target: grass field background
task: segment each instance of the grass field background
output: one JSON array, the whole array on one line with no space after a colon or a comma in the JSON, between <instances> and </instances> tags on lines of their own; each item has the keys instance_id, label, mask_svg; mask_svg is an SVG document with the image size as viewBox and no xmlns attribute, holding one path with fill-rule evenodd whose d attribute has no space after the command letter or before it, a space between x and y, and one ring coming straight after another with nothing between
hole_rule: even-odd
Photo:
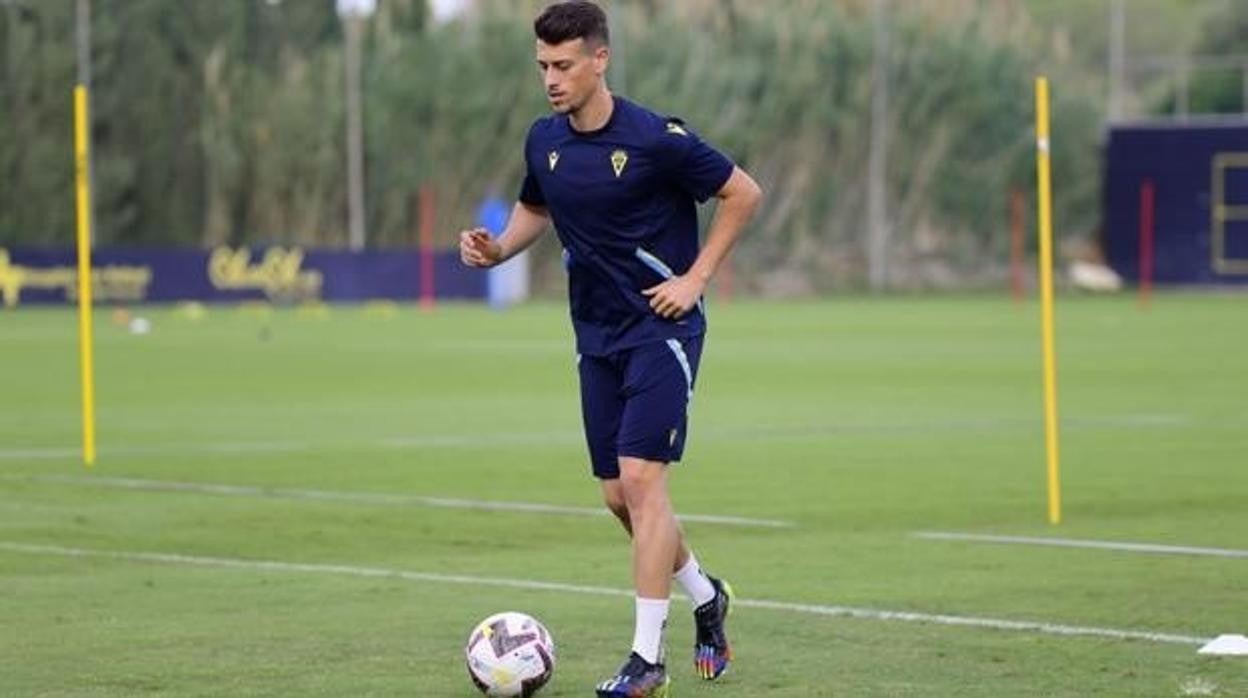
<instances>
[{"instance_id":1,"label":"grass field background","mask_svg":"<svg viewBox=\"0 0 1248 698\"><path fill-rule=\"evenodd\" d=\"M137 309L154 323L149 335L132 335L101 311L96 330L99 464L89 473L80 465L76 317L69 310L29 309L0 313L0 696L471 696L461 650L472 624L492 612L514 608L539 616L555 634L560 662L548 696L584 696L623 659L632 633L629 596L494 586L466 580L362 576L362 569L557 583L626 590L630 579L626 539L608 517L428 506L418 496L598 507L581 440L572 344L563 305L535 304L504 313L450 304L431 314L360 307L275 311L212 307L198 320L171 309ZM1034 622L1202 637L1248 632L1248 560L924 540L913 533L933 530L1248 549L1248 298L1232 295L1162 295L1144 312L1128 298L1060 298L1057 315L1065 522L1046 524L1038 308L994 297L837 299L820 302L715 305L692 415L690 448L671 478L679 512L786 521L784 528L689 522L684 526L702 561L746 599ZM1247 696L1248 659L1198 656L1197 645L825 615L743 606L732 617L738 661L719 685L701 683L689 667L693 631L687 601L677 599L667 638L676 696ZM192 558L279 562L310 567L267 568L197 564ZM184 555L166 560L71 555L66 551ZM189 483L259 488L218 492L162 489Z\"/></svg>"}]
</instances>

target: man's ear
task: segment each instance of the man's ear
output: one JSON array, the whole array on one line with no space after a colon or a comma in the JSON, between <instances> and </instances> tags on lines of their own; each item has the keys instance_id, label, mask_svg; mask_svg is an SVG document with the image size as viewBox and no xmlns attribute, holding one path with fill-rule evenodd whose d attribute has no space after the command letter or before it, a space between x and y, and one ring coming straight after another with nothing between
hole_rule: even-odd
<instances>
[{"instance_id":1,"label":"man's ear","mask_svg":"<svg viewBox=\"0 0 1248 698\"><path fill-rule=\"evenodd\" d=\"M593 58L595 63L596 71L599 75L604 75L609 64L610 54L609 46L603 45L594 50Z\"/></svg>"}]
</instances>

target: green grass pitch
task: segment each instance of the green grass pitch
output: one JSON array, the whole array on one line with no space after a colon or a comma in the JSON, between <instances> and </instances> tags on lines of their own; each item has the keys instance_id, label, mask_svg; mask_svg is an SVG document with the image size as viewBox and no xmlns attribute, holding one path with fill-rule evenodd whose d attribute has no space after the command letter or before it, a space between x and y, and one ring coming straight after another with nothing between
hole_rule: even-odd
<instances>
[{"instance_id":1,"label":"green grass pitch","mask_svg":"<svg viewBox=\"0 0 1248 698\"><path fill-rule=\"evenodd\" d=\"M564 306L551 302L498 313L476 306L446 305L429 314L337 306L324 313L211 307L197 320L171 309L138 309L154 326L148 335L131 335L101 310L95 324L99 461L90 473L80 465L76 317L69 309L0 311L0 694L8 696L473 696L462 662L462 645L475 621L497 610L524 610L543 620L556 636L559 668L542 696L584 696L623 659L632 633L629 596L488 585L473 578L545 582L624 590L630 578L625 537L606 516L434 506L427 498L598 507L581 442L571 339ZM1141 311L1131 298L1060 297L1056 308L1065 522L1046 524L1038 308L995 297L829 299L821 302L714 304L685 461L672 474L679 512L790 522L786 528L687 521L685 529L706 567L730 579L743 599L1190 636L1248 633L1248 559L926 540L917 531L944 531L1248 549L1248 317L1243 296L1174 294ZM689 665L693 630L686 600L675 599L667 637L677 696L1248 696L1248 659L1199 656L1196 644L826 615L742 604L730 621L739 660L718 685L698 681ZM158 559L66 554L70 551L181 556ZM285 566L200 564L203 559L280 562Z\"/></svg>"}]
</instances>

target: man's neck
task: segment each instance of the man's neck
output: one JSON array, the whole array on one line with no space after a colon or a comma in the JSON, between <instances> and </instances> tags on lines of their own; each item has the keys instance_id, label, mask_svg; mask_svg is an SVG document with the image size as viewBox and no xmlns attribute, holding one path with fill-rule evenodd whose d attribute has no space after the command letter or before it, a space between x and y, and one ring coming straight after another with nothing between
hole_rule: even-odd
<instances>
[{"instance_id":1,"label":"man's neck","mask_svg":"<svg viewBox=\"0 0 1248 698\"><path fill-rule=\"evenodd\" d=\"M570 125L577 132L590 132L599 130L607 124L612 114L614 107L614 100L609 90L604 86L596 92L584 106L569 116Z\"/></svg>"}]
</instances>

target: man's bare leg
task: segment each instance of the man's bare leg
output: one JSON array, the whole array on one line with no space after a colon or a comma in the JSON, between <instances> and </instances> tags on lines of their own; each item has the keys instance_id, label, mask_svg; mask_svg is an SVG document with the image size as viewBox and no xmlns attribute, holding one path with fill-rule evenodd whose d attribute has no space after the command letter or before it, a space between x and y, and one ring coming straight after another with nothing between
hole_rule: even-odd
<instances>
[{"instance_id":1,"label":"man's bare leg","mask_svg":"<svg viewBox=\"0 0 1248 698\"><path fill-rule=\"evenodd\" d=\"M667 493L665 464L637 459L629 459L637 462L631 468L644 473L661 472L661 492L676 535L676 544L671 569L673 575L693 602L697 635L694 660L695 670L703 679L714 680L723 674L731 660L732 653L722 629L731 590L723 581L711 578L702 571L696 558L686 544L683 533L675 519ZM635 581L638 585L637 626L634 644L649 647L655 642L655 633L661 634L662 624L655 631L653 619L646 628L645 616L660 613L665 619L668 605L665 596L662 600L646 597L641 590L640 581L642 573L637 563L639 551L630 501L625 493L631 481L622 476L619 480L601 480L604 502L628 534L633 537ZM625 472L625 459L621 459L621 474ZM669 582L666 593L671 594Z\"/></svg>"},{"instance_id":2,"label":"man's bare leg","mask_svg":"<svg viewBox=\"0 0 1248 698\"><path fill-rule=\"evenodd\" d=\"M608 509L617 519L628 535L632 537L633 531L627 503L624 498L623 489L620 479L600 480L604 503ZM682 569L689 560L691 553L686 544L683 532L677 523L678 547L672 570L673 574Z\"/></svg>"}]
</instances>

